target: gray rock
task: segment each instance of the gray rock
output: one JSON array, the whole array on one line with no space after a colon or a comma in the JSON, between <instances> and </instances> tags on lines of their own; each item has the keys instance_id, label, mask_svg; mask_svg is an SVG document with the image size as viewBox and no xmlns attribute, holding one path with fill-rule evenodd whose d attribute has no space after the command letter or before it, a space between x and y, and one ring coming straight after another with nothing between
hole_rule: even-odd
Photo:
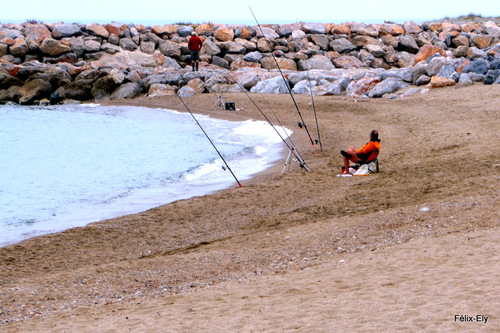
<instances>
[{"instance_id":1,"label":"gray rock","mask_svg":"<svg viewBox=\"0 0 500 333\"><path fill-rule=\"evenodd\" d=\"M141 41L140 48L140 49L143 53L150 54L154 54L155 50L155 45L156 45L154 41Z\"/></svg>"},{"instance_id":2,"label":"gray rock","mask_svg":"<svg viewBox=\"0 0 500 333\"><path fill-rule=\"evenodd\" d=\"M105 53L113 54L117 53L121 51L119 46L108 43L103 43L105 44L101 45L101 50L107 52Z\"/></svg>"},{"instance_id":3,"label":"gray rock","mask_svg":"<svg viewBox=\"0 0 500 333\"><path fill-rule=\"evenodd\" d=\"M226 60L217 56L213 56L212 59L212 64L223 68L229 69L229 62Z\"/></svg>"},{"instance_id":4,"label":"gray rock","mask_svg":"<svg viewBox=\"0 0 500 333\"><path fill-rule=\"evenodd\" d=\"M326 32L326 28L325 24L319 23L305 23L303 27L303 29L307 32L305 33L314 34L325 34Z\"/></svg>"},{"instance_id":5,"label":"gray rock","mask_svg":"<svg viewBox=\"0 0 500 333\"><path fill-rule=\"evenodd\" d=\"M262 53L258 52L259 51L256 51L248 53L242 58L246 61L254 62L255 63L259 63L260 61L263 57Z\"/></svg>"},{"instance_id":6,"label":"gray rock","mask_svg":"<svg viewBox=\"0 0 500 333\"><path fill-rule=\"evenodd\" d=\"M281 76L276 76L276 77L262 81L258 82L257 85L250 89L250 92L254 93L273 94L285 94L289 92L287 87L288 81L286 84Z\"/></svg>"},{"instance_id":7,"label":"gray rock","mask_svg":"<svg viewBox=\"0 0 500 333\"><path fill-rule=\"evenodd\" d=\"M292 93L299 94L310 94L312 88L318 85L316 80L303 80L294 85L294 86L292 90Z\"/></svg>"},{"instance_id":8,"label":"gray rock","mask_svg":"<svg viewBox=\"0 0 500 333\"><path fill-rule=\"evenodd\" d=\"M423 85L428 83L431 82L431 78L429 76L425 75L421 75L415 82L415 85L418 86L423 86Z\"/></svg>"},{"instance_id":9,"label":"gray rock","mask_svg":"<svg viewBox=\"0 0 500 333\"><path fill-rule=\"evenodd\" d=\"M73 24L56 24L52 32L52 37L58 39L65 37L69 37L76 36L81 34L81 30L77 25Z\"/></svg>"},{"instance_id":10,"label":"gray rock","mask_svg":"<svg viewBox=\"0 0 500 333\"><path fill-rule=\"evenodd\" d=\"M257 29L256 28L257 37L264 37L269 40L276 39L280 38L279 37L279 35L272 29L268 27L262 27Z\"/></svg>"},{"instance_id":11,"label":"gray rock","mask_svg":"<svg viewBox=\"0 0 500 333\"><path fill-rule=\"evenodd\" d=\"M323 34L313 34L310 37L311 39L321 50L326 51L327 51L329 46L329 42L327 36Z\"/></svg>"},{"instance_id":12,"label":"gray rock","mask_svg":"<svg viewBox=\"0 0 500 333\"><path fill-rule=\"evenodd\" d=\"M496 81L500 75L500 69L494 69L492 70L488 70L488 71L485 76L483 83L489 85L490 85L496 82Z\"/></svg>"},{"instance_id":13,"label":"gray rock","mask_svg":"<svg viewBox=\"0 0 500 333\"><path fill-rule=\"evenodd\" d=\"M252 72L248 72L237 76L237 83L242 86L246 89L250 89L254 86L261 80L261 76L258 74Z\"/></svg>"},{"instance_id":14,"label":"gray rock","mask_svg":"<svg viewBox=\"0 0 500 333\"><path fill-rule=\"evenodd\" d=\"M138 47L138 45L130 38L122 38L121 40L120 38L119 46L123 49L129 51L135 51Z\"/></svg>"},{"instance_id":15,"label":"gray rock","mask_svg":"<svg viewBox=\"0 0 500 333\"><path fill-rule=\"evenodd\" d=\"M438 73L436 75L437 77L441 77L456 80L454 81L458 81L460 75L456 72L454 67L451 65L445 65L443 66L442 66Z\"/></svg>"},{"instance_id":16,"label":"gray rock","mask_svg":"<svg viewBox=\"0 0 500 333\"><path fill-rule=\"evenodd\" d=\"M177 95L181 97L182 98L186 98L191 97L195 95L196 95L196 91L190 87L188 86L184 86L177 91Z\"/></svg>"},{"instance_id":17,"label":"gray rock","mask_svg":"<svg viewBox=\"0 0 500 333\"><path fill-rule=\"evenodd\" d=\"M59 55L59 54L71 51L71 47L61 44L61 42L51 38L45 38L41 44L40 46L40 50L44 53L52 56Z\"/></svg>"},{"instance_id":18,"label":"gray rock","mask_svg":"<svg viewBox=\"0 0 500 333\"><path fill-rule=\"evenodd\" d=\"M467 73L463 73L463 71L462 70L462 75L464 74L468 74L472 81L475 82L483 82L485 77L485 74L480 74L472 72Z\"/></svg>"},{"instance_id":19,"label":"gray rock","mask_svg":"<svg viewBox=\"0 0 500 333\"><path fill-rule=\"evenodd\" d=\"M163 40L159 42L159 49L162 54L166 56L175 58L180 56L181 54L181 48L179 44L177 43L164 40Z\"/></svg>"},{"instance_id":20,"label":"gray rock","mask_svg":"<svg viewBox=\"0 0 500 333\"><path fill-rule=\"evenodd\" d=\"M85 51L85 43L83 38L79 37L72 37L67 39L68 43L69 41L69 46L72 52L73 52L79 57L83 55Z\"/></svg>"},{"instance_id":21,"label":"gray rock","mask_svg":"<svg viewBox=\"0 0 500 333\"><path fill-rule=\"evenodd\" d=\"M447 62L447 58L440 56L434 56L429 62L428 60L427 75L431 77L436 75L440 70Z\"/></svg>"},{"instance_id":22,"label":"gray rock","mask_svg":"<svg viewBox=\"0 0 500 333\"><path fill-rule=\"evenodd\" d=\"M485 75L487 72L489 68L489 64L487 60L482 58L473 61L464 66L462 73L474 73L481 74Z\"/></svg>"},{"instance_id":23,"label":"gray rock","mask_svg":"<svg viewBox=\"0 0 500 333\"><path fill-rule=\"evenodd\" d=\"M128 99L136 97L142 92L141 86L137 83L133 82L129 82L121 85L112 93L110 98L113 100L116 99Z\"/></svg>"},{"instance_id":24,"label":"gray rock","mask_svg":"<svg viewBox=\"0 0 500 333\"><path fill-rule=\"evenodd\" d=\"M344 38L340 38L342 39L336 39L331 41L330 44L330 48L339 53L343 53L352 51L356 49L356 46L348 40Z\"/></svg>"},{"instance_id":25,"label":"gray rock","mask_svg":"<svg viewBox=\"0 0 500 333\"><path fill-rule=\"evenodd\" d=\"M427 63L422 61L423 62L419 62L414 68L412 77L412 81L415 85L416 83L416 81L423 75L427 75L428 69L428 65Z\"/></svg>"},{"instance_id":26,"label":"gray rock","mask_svg":"<svg viewBox=\"0 0 500 333\"><path fill-rule=\"evenodd\" d=\"M224 52L236 54L243 54L246 52L246 48L242 45L238 43L231 41L227 41L229 42L222 42L217 44L223 53Z\"/></svg>"},{"instance_id":27,"label":"gray rock","mask_svg":"<svg viewBox=\"0 0 500 333\"><path fill-rule=\"evenodd\" d=\"M334 95L340 95L342 94L342 90L346 90L342 88L342 84L340 81L336 81L336 82L324 84L319 86L313 87L313 94L317 96Z\"/></svg>"},{"instance_id":28,"label":"gray rock","mask_svg":"<svg viewBox=\"0 0 500 333\"><path fill-rule=\"evenodd\" d=\"M178 35L181 37L186 37L190 35L194 30L194 28L190 26L180 26L178 30Z\"/></svg>"},{"instance_id":29,"label":"gray rock","mask_svg":"<svg viewBox=\"0 0 500 333\"><path fill-rule=\"evenodd\" d=\"M165 57L163 64L164 67L171 68L175 70L179 70L182 68L177 61L172 58L168 57Z\"/></svg>"},{"instance_id":30,"label":"gray rock","mask_svg":"<svg viewBox=\"0 0 500 333\"><path fill-rule=\"evenodd\" d=\"M413 80L413 74L414 68L412 67L407 67L403 68L395 68L385 71L381 71L379 75L379 77L383 80L385 80L389 78L396 78L403 81L411 83Z\"/></svg>"},{"instance_id":31,"label":"gray rock","mask_svg":"<svg viewBox=\"0 0 500 333\"><path fill-rule=\"evenodd\" d=\"M386 94L395 92L395 91L399 90L408 86L408 84L403 81L399 79L393 78L389 78L379 83L373 88L368 92L368 97L373 98L377 98L381 97Z\"/></svg>"},{"instance_id":32,"label":"gray rock","mask_svg":"<svg viewBox=\"0 0 500 333\"><path fill-rule=\"evenodd\" d=\"M217 73L206 79L205 84L206 87L208 91L218 91L218 90L214 88L214 86L223 84L227 84L227 78L226 76L222 74Z\"/></svg>"},{"instance_id":33,"label":"gray rock","mask_svg":"<svg viewBox=\"0 0 500 333\"><path fill-rule=\"evenodd\" d=\"M419 50L420 49L417 44L414 38L410 35L403 35L398 38L399 44L398 48L402 51L405 51L416 54Z\"/></svg>"},{"instance_id":34,"label":"gray rock","mask_svg":"<svg viewBox=\"0 0 500 333\"><path fill-rule=\"evenodd\" d=\"M101 43L99 41L92 39L88 40L85 40L84 44L85 46L85 52L96 52L100 51L101 47Z\"/></svg>"},{"instance_id":35,"label":"gray rock","mask_svg":"<svg viewBox=\"0 0 500 333\"><path fill-rule=\"evenodd\" d=\"M324 56L318 55L316 55L307 60L299 60L297 64L298 69L301 71L315 69L323 69L328 70L335 69L335 67L332 63L331 60Z\"/></svg>"},{"instance_id":36,"label":"gray rock","mask_svg":"<svg viewBox=\"0 0 500 333\"><path fill-rule=\"evenodd\" d=\"M213 42L210 40L206 40L203 44L201 51L200 49L200 54L214 55L221 53L221 49Z\"/></svg>"},{"instance_id":37,"label":"gray rock","mask_svg":"<svg viewBox=\"0 0 500 333\"><path fill-rule=\"evenodd\" d=\"M21 96L19 99L19 104L28 104L32 103L36 99L41 99L49 96L52 90L51 84L45 80L41 79L34 79L29 81L22 87L20 88L19 92Z\"/></svg>"},{"instance_id":38,"label":"gray rock","mask_svg":"<svg viewBox=\"0 0 500 333\"><path fill-rule=\"evenodd\" d=\"M29 49L28 45L25 40L24 37L18 37L13 45L11 45L9 49L12 55L17 56L23 57L24 56L28 53Z\"/></svg>"},{"instance_id":39,"label":"gray rock","mask_svg":"<svg viewBox=\"0 0 500 333\"><path fill-rule=\"evenodd\" d=\"M462 73L460 76L458 83L459 88L460 87L469 86L474 84L474 81L473 81L468 73Z\"/></svg>"}]
</instances>

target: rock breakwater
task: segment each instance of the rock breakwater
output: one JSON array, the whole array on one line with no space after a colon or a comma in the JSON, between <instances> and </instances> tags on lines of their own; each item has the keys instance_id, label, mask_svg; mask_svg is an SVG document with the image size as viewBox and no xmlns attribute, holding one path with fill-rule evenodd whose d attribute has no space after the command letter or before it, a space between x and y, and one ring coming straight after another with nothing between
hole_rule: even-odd
<instances>
[{"instance_id":1,"label":"rock breakwater","mask_svg":"<svg viewBox=\"0 0 500 333\"><path fill-rule=\"evenodd\" d=\"M315 95L347 95L373 98L402 96L419 91L421 86L433 88L451 85L468 85L480 82L487 84L500 84L500 28L493 20L481 23L467 22L459 24L450 22L365 24L361 23L328 24L314 23L300 23L262 26L262 30L252 26L215 24L146 26L117 23L102 24L32 23L16 24L0 24L0 103L38 104L130 98L143 94L151 96L178 94L184 97L202 93L238 92L243 87L251 92L268 93L287 93L287 89L277 70L276 59L294 93L309 93L309 79ZM204 40L201 56L200 72L191 72L187 41L192 31L196 31Z\"/></svg>"}]
</instances>

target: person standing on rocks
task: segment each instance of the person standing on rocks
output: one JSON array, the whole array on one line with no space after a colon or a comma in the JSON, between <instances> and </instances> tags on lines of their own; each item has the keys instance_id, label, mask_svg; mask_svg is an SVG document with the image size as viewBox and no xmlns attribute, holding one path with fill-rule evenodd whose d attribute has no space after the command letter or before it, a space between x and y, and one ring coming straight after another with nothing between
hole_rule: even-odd
<instances>
[{"instance_id":1,"label":"person standing on rocks","mask_svg":"<svg viewBox=\"0 0 500 333\"><path fill-rule=\"evenodd\" d=\"M198 37L197 33L193 31L190 38L188 42L188 49L190 50L191 56L191 60L192 70L194 71L198 71L200 58L199 53L203 43L201 39Z\"/></svg>"}]
</instances>

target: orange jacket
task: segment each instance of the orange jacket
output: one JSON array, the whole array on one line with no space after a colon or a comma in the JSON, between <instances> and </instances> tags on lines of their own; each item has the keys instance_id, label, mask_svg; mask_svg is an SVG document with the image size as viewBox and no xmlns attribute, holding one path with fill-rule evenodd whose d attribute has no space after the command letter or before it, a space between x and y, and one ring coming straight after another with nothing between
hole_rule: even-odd
<instances>
[{"instance_id":1,"label":"orange jacket","mask_svg":"<svg viewBox=\"0 0 500 333\"><path fill-rule=\"evenodd\" d=\"M376 141L370 141L361 148L355 151L356 155L362 160L368 162L369 162L375 159L378 155L380 151L381 146L380 142Z\"/></svg>"}]
</instances>

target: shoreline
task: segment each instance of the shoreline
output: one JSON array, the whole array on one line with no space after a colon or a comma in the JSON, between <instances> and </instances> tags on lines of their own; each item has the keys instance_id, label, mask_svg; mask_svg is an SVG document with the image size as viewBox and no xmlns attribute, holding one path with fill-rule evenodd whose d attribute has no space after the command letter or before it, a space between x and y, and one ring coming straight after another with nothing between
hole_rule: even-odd
<instances>
[{"instance_id":1,"label":"shoreline","mask_svg":"<svg viewBox=\"0 0 500 333\"><path fill-rule=\"evenodd\" d=\"M499 196L496 181L499 167L495 157L500 151L497 128L500 128L498 86L473 85L469 87L433 89L428 93L395 100L367 100L342 97L316 97L315 102L322 131L323 152L315 155L303 130L298 129L296 112L288 96L270 96L269 101L283 124L294 132L294 140L312 172L304 172L295 165L282 176L270 170L282 169L277 165L238 188L232 187L209 195L179 201L144 212L26 241L0 249L0 297L2 304L0 322L7 330L74 331L99 330L157 330L168 325L178 332L199 326L211 332L221 327L230 331L261 330L266 322L270 331L298 329L320 331L342 324L347 330L390 331L396 324L389 318L398 318L398 327L403 330L437 329L441 331L477 328L453 323L453 314L484 314L490 318L485 328L492 331L500 318L498 303L499 285L493 272L500 247L494 240L500 226ZM362 146L373 128L379 131L382 142L380 161L381 173L365 177L337 178L342 163L339 150L349 145ZM175 96L131 101L136 103L175 109L181 102ZM228 94L237 107L244 106L243 112L227 116L238 118L257 114L241 94ZM188 100L191 110L207 108L213 104L214 96L194 96ZM307 123L314 124L307 96L295 96ZM369 307L360 307L359 298L369 299ZM414 292L408 293L409 286L417 286ZM435 321L428 323L429 313Z\"/></svg>"},{"instance_id":2,"label":"shoreline","mask_svg":"<svg viewBox=\"0 0 500 333\"><path fill-rule=\"evenodd\" d=\"M177 201L189 199L195 197L201 197L208 195L233 187L233 181L228 182L224 180L225 186L220 183L209 183L199 186L195 186L201 190L192 190L187 194L178 195L178 198L169 200L160 204L137 211L129 212L115 215L107 213L114 216L89 219L89 222L84 222L69 227L51 231L34 230L29 232L33 236L21 237L15 241L10 241L0 242L0 248L16 244L29 239L51 234L56 234L69 229L84 227L92 223L99 223L108 220L142 213L151 209L170 204ZM269 169L276 168L281 163L281 159L287 157L281 148L280 153L273 155L277 156L275 161L267 166L264 170L253 174L248 178L240 181L240 183L251 183L252 179L262 175L266 175ZM223 115L226 111L218 113L214 118L236 122L243 122L246 120L255 120L247 116L240 117L236 114L231 114ZM108 106L143 107L141 102L137 103L124 101L125 103L104 102L97 105ZM147 107L153 109L158 108L168 110L172 109L156 105ZM171 110L172 111L180 112L185 114L189 113L184 109ZM204 115L215 116L209 112ZM121 210L128 211L125 207ZM281 145L281 142L273 145ZM201 188L207 188L202 191ZM78 220L84 220L82 217Z\"/></svg>"}]
</instances>

